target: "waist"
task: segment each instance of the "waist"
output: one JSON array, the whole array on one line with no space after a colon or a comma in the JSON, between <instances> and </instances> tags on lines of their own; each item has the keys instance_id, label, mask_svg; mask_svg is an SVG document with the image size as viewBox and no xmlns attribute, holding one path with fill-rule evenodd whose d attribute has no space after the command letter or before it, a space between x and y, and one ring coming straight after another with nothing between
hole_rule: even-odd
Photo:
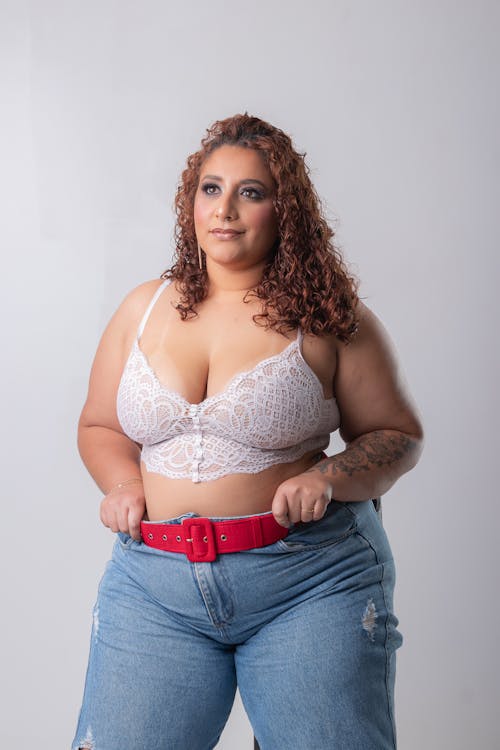
<instances>
[{"instance_id":1,"label":"waist","mask_svg":"<svg viewBox=\"0 0 500 750\"><path fill-rule=\"evenodd\" d=\"M218 517L264 513L270 511L274 495L279 485L287 479L307 470L325 455L316 451L310 451L299 459L289 463L276 464L258 473L247 474L243 473L229 474L218 479L206 482L194 483L188 479L173 479L147 470L145 464L141 462L146 501L147 518L152 521L158 521L192 512L204 517Z\"/></svg>"},{"instance_id":2,"label":"waist","mask_svg":"<svg viewBox=\"0 0 500 750\"><path fill-rule=\"evenodd\" d=\"M270 545L288 535L288 529L280 525L271 513L219 518L202 518L191 512L181 517L158 523L147 521L141 521L141 538L146 545L161 550L185 554L191 562L213 562L221 554L241 551Z\"/></svg>"},{"instance_id":3,"label":"waist","mask_svg":"<svg viewBox=\"0 0 500 750\"><path fill-rule=\"evenodd\" d=\"M297 461L308 453L323 450L329 443L329 434L316 434L296 443L280 445L274 436L266 436L267 447L258 446L241 442L233 437L198 433L183 433L156 443L145 443L142 448L141 459L149 472L160 474L171 479L189 479L194 483L213 481L232 474L257 474L273 466Z\"/></svg>"}]
</instances>

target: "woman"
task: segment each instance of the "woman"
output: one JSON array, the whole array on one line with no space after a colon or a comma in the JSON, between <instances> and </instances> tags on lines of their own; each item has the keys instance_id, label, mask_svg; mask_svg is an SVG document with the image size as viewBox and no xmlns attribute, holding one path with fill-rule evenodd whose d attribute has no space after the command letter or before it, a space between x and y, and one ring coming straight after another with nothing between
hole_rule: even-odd
<instances>
[{"instance_id":1,"label":"woman","mask_svg":"<svg viewBox=\"0 0 500 750\"><path fill-rule=\"evenodd\" d=\"M302 157L281 130L249 115L239 115L213 124L197 153L189 157L177 194L176 258L172 269L133 290L115 313L99 344L79 425L79 447L83 461L104 494L100 520L119 536L98 591L84 699L73 748L201 750L216 747L238 687L261 750L381 749L394 748L393 693L395 652L401 641L392 607L394 569L390 548L371 499L384 493L417 462L422 446L422 426L399 374L393 349L379 320L357 297L356 286L334 245ZM338 427L346 449L331 458L322 452Z\"/></svg>"}]
</instances>

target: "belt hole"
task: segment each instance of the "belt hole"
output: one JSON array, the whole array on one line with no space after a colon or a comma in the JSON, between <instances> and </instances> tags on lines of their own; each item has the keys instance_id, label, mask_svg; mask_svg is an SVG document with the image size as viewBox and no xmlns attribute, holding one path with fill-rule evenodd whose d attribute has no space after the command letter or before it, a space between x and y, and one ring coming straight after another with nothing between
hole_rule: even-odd
<instances>
[{"instance_id":1,"label":"belt hole","mask_svg":"<svg viewBox=\"0 0 500 750\"><path fill-rule=\"evenodd\" d=\"M162 535L162 539L165 541L167 541L167 535L163 534L165 535Z\"/></svg>"},{"instance_id":2,"label":"belt hole","mask_svg":"<svg viewBox=\"0 0 500 750\"><path fill-rule=\"evenodd\" d=\"M222 541L226 541L227 540L227 536L225 534L221 534L221 537L220 537Z\"/></svg>"},{"instance_id":3,"label":"belt hole","mask_svg":"<svg viewBox=\"0 0 500 750\"><path fill-rule=\"evenodd\" d=\"M154 538L152 533L149 533L148 536L149 539L152 540L154 539L152 538Z\"/></svg>"},{"instance_id":4,"label":"belt hole","mask_svg":"<svg viewBox=\"0 0 500 750\"><path fill-rule=\"evenodd\" d=\"M206 544L208 542L208 538L209 537L205 536L204 535L203 540Z\"/></svg>"},{"instance_id":5,"label":"belt hole","mask_svg":"<svg viewBox=\"0 0 500 750\"><path fill-rule=\"evenodd\" d=\"M179 542L181 541L181 537L180 536L176 536L176 540Z\"/></svg>"}]
</instances>

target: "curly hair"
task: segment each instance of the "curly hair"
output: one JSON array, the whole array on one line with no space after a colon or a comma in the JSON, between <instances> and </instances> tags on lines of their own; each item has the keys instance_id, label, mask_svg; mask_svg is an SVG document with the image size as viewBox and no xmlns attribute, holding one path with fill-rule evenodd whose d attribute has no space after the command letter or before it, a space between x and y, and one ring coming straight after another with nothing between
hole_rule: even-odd
<instances>
[{"instance_id":1,"label":"curly hair","mask_svg":"<svg viewBox=\"0 0 500 750\"><path fill-rule=\"evenodd\" d=\"M181 295L177 308L183 320L197 315L196 306L204 300L208 292L208 280L206 269L199 269L197 240L194 223L194 201L203 162L216 149L224 145L241 146L259 151L275 183L275 207L278 223L278 239L266 263L260 283L247 294L262 300L262 313L253 316L254 322L282 333L300 326L304 333L319 335L332 333L348 345L358 329L359 322L356 310L359 298L357 293L359 282L348 271L339 249L333 243L334 233L322 214L320 200L311 182L304 155L294 149L291 138L281 130L258 118L244 113L215 122L208 130L199 150L188 157L176 194L175 203L176 216L174 265L161 274L161 278L176 279Z\"/></svg>"}]
</instances>

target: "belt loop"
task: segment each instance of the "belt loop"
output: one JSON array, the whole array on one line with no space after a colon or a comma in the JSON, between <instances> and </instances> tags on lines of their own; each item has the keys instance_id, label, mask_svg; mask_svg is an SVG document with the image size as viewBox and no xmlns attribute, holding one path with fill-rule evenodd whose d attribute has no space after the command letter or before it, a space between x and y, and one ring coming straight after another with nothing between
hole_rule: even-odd
<instances>
[{"instance_id":1,"label":"belt loop","mask_svg":"<svg viewBox=\"0 0 500 750\"><path fill-rule=\"evenodd\" d=\"M257 517L251 517L253 537L254 537L254 547L260 547L264 545L262 530L261 523L261 519L258 515Z\"/></svg>"}]
</instances>

